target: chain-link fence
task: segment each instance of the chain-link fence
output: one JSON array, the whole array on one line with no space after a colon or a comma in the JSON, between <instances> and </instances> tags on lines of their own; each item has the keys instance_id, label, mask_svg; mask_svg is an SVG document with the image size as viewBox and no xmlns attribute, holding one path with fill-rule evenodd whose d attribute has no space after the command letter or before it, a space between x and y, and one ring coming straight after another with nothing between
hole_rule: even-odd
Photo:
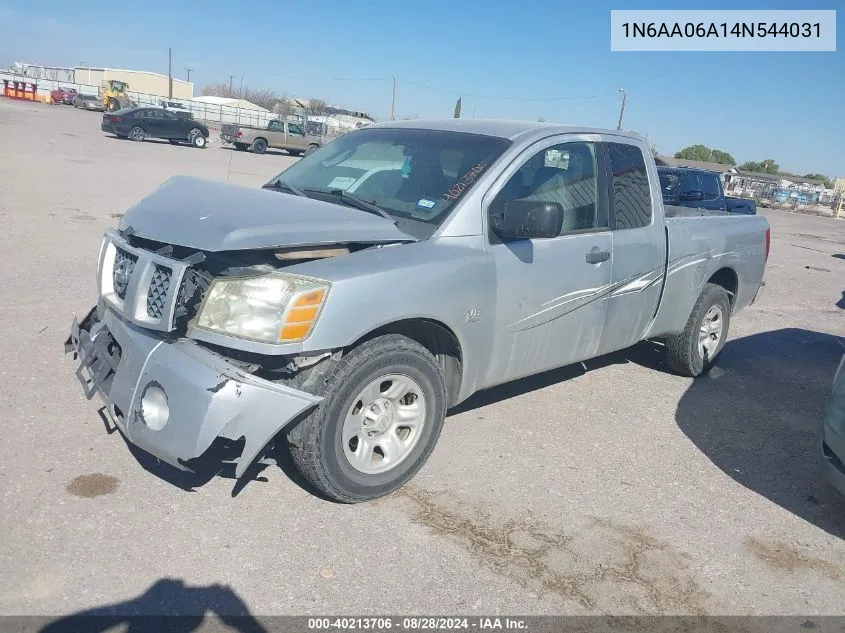
<instances>
[{"instance_id":1,"label":"chain-link fence","mask_svg":"<svg viewBox=\"0 0 845 633\"><path fill-rule=\"evenodd\" d=\"M310 134L329 140L333 139L355 128L355 121L347 121L342 117L336 117L305 108L291 108L279 113L258 109L237 107L230 105L191 100L171 99L156 95L127 91L127 97L140 106L161 106L168 102L176 102L182 107L190 111L193 118L206 123L213 129L218 129L224 123L228 123L247 126L266 127L272 120L284 119L302 124ZM51 91L60 88L73 88L82 94L99 96L101 87L42 77L35 80L38 84L38 95L48 96ZM0 72L0 82L4 79L21 81L27 79L24 75L8 72Z\"/></svg>"}]
</instances>

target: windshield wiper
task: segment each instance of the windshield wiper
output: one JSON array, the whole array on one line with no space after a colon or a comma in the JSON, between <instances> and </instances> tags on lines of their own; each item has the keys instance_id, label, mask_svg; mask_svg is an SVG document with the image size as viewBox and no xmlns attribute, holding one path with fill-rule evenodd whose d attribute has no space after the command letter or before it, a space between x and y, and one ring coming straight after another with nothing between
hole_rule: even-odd
<instances>
[{"instance_id":1,"label":"windshield wiper","mask_svg":"<svg viewBox=\"0 0 845 633\"><path fill-rule=\"evenodd\" d=\"M277 180L272 184L266 184L261 188L265 189L286 190L298 196L307 197L306 193L296 187L286 183L281 180Z\"/></svg>"},{"instance_id":2,"label":"windshield wiper","mask_svg":"<svg viewBox=\"0 0 845 633\"><path fill-rule=\"evenodd\" d=\"M305 188L303 192L310 193L316 193L325 195L329 195L340 198L358 209L379 215L390 221L395 225L398 225L398 221L386 211L374 203L366 201L340 189Z\"/></svg>"}]
</instances>

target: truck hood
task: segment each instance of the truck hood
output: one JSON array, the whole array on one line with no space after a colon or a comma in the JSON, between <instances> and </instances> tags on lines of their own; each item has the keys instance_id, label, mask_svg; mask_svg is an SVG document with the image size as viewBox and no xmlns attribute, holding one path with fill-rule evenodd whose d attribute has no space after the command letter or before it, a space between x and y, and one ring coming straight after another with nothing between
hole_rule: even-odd
<instances>
[{"instance_id":1,"label":"truck hood","mask_svg":"<svg viewBox=\"0 0 845 633\"><path fill-rule=\"evenodd\" d=\"M384 243L416 240L401 231L389 220L361 210L284 193L189 177L172 177L152 194L126 212L119 225L120 231L130 227L137 236L161 242L207 251L240 250L345 243Z\"/></svg>"}]
</instances>

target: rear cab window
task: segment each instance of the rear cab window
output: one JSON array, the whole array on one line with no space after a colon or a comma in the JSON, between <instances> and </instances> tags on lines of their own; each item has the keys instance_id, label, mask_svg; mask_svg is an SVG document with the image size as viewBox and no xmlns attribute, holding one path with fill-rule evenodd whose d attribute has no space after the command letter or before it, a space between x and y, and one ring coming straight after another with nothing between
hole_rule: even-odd
<instances>
[{"instance_id":1,"label":"rear cab window","mask_svg":"<svg viewBox=\"0 0 845 633\"><path fill-rule=\"evenodd\" d=\"M648 175L643 154L640 148L631 144L605 142L610 180L610 198L615 230L627 230L650 226L652 219L652 202Z\"/></svg>"},{"instance_id":2,"label":"rear cab window","mask_svg":"<svg viewBox=\"0 0 845 633\"><path fill-rule=\"evenodd\" d=\"M721 190L718 175L713 173L701 173L699 177L701 184L701 189L704 195L704 200L715 200L719 198Z\"/></svg>"}]
</instances>

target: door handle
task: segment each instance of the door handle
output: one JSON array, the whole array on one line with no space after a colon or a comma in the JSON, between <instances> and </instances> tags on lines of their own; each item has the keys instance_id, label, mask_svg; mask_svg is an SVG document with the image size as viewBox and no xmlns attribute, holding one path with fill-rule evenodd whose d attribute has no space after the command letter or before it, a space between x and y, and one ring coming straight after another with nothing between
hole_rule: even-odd
<instances>
[{"instance_id":1,"label":"door handle","mask_svg":"<svg viewBox=\"0 0 845 633\"><path fill-rule=\"evenodd\" d=\"M586 255L586 262L590 264L597 264L606 261L610 258L610 251L602 251L598 250L598 247L593 247Z\"/></svg>"}]
</instances>

